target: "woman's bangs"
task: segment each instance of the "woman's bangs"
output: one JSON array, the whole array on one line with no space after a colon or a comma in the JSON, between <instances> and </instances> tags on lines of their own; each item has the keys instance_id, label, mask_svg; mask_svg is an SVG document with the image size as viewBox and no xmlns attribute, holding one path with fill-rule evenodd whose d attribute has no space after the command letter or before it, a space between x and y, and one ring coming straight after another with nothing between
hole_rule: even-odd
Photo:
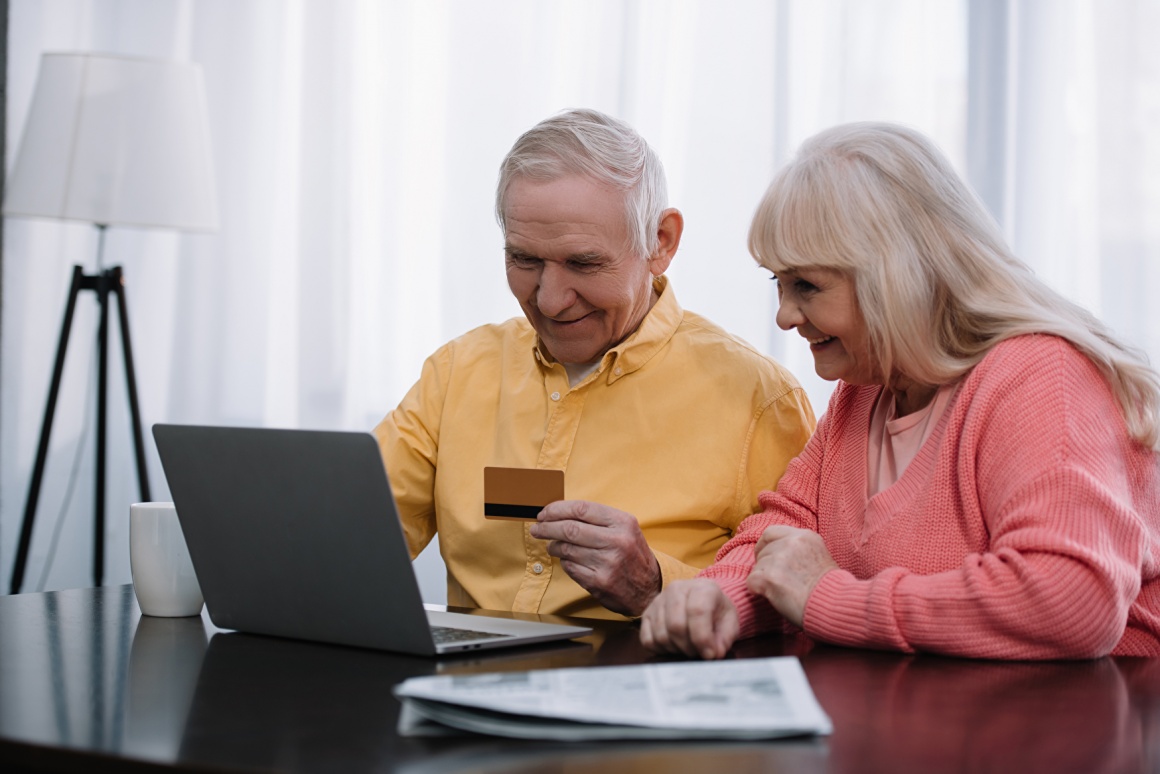
<instances>
[{"instance_id":1,"label":"woman's bangs","mask_svg":"<svg viewBox=\"0 0 1160 774\"><path fill-rule=\"evenodd\" d=\"M803 180L799 170L792 170L776 180L767 193L756 213L750 234L750 251L761 265L775 273L805 268L831 268L847 272L852 266L847 252L843 247L834 219L835 213L825 205L826 196L819 194L809 180Z\"/></svg>"}]
</instances>

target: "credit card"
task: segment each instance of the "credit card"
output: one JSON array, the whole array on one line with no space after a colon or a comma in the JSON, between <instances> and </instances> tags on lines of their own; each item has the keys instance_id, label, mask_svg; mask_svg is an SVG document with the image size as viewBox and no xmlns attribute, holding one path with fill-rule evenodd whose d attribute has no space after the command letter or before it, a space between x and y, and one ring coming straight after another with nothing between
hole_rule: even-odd
<instances>
[{"instance_id":1,"label":"credit card","mask_svg":"<svg viewBox=\"0 0 1160 774\"><path fill-rule=\"evenodd\" d=\"M534 520L541 509L549 503L564 499L564 471L520 468L484 467L484 516L489 519L522 520Z\"/></svg>"}]
</instances>

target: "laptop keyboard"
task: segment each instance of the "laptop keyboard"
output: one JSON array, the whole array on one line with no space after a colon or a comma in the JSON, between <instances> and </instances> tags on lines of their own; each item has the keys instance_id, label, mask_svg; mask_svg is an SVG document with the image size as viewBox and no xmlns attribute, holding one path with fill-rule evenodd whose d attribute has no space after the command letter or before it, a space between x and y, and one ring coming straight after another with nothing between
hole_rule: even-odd
<instances>
[{"instance_id":1,"label":"laptop keyboard","mask_svg":"<svg viewBox=\"0 0 1160 774\"><path fill-rule=\"evenodd\" d=\"M430 626L431 631L435 644L441 644L497 638L503 638L513 636L506 634L499 634L492 632L482 632L473 630L438 626Z\"/></svg>"}]
</instances>

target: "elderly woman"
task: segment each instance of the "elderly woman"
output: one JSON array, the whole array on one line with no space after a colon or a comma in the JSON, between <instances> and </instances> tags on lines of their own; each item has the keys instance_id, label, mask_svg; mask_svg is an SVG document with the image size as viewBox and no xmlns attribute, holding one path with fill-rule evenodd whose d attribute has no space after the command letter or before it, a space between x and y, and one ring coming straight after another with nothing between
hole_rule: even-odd
<instances>
[{"instance_id":1,"label":"elderly woman","mask_svg":"<svg viewBox=\"0 0 1160 774\"><path fill-rule=\"evenodd\" d=\"M652 650L719 658L739 639L791 623L816 640L850 646L1004 659L1090 658L1106 654L1160 656L1160 472L1155 451L1160 435L1160 377L1093 317L1046 287L1010 253L991 218L932 143L912 130L885 124L851 124L812 137L773 182L756 212L749 237L750 251L778 282L778 326L808 339L818 375L839 382L816 433L773 491L760 496L763 511L748 518L699 578L670 585L644 612L641 639Z\"/></svg>"}]
</instances>

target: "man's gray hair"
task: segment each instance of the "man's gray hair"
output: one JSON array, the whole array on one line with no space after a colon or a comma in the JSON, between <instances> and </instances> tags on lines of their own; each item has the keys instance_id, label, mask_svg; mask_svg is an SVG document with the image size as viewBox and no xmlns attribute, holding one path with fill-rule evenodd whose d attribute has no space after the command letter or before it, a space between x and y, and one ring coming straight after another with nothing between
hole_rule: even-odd
<instances>
[{"instance_id":1,"label":"man's gray hair","mask_svg":"<svg viewBox=\"0 0 1160 774\"><path fill-rule=\"evenodd\" d=\"M662 214L667 206L667 185L663 167L656 153L634 129L622 121L591 109L566 110L539 123L518 139L501 164L496 196L496 217L502 231L506 234L505 203L506 194L513 181L520 178L548 182L574 175L581 175L622 193L630 250L643 258L649 257L657 247L657 234Z\"/></svg>"}]
</instances>

